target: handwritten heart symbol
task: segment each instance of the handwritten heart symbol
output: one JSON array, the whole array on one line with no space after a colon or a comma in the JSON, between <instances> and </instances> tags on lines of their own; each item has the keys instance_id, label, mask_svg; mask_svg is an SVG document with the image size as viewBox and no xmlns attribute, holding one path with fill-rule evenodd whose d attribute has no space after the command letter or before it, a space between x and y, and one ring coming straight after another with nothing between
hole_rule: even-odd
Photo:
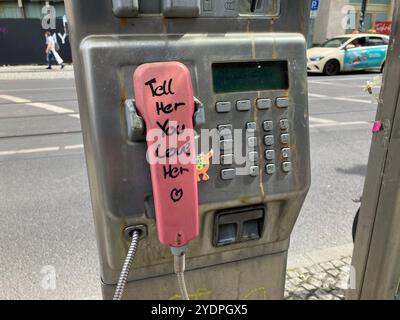
<instances>
[{"instance_id":1,"label":"handwritten heart symbol","mask_svg":"<svg viewBox=\"0 0 400 320\"><path fill-rule=\"evenodd\" d=\"M183 195L183 191L182 189L178 189L174 188L171 192L170 195L171 199L175 202L176 202L180 201Z\"/></svg>"}]
</instances>

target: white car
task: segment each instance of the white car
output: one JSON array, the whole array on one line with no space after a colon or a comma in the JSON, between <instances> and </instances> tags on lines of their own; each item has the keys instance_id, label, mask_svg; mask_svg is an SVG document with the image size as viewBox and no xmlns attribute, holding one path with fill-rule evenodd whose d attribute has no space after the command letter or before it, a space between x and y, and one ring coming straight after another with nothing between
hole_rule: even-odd
<instances>
[{"instance_id":1,"label":"white car","mask_svg":"<svg viewBox=\"0 0 400 320\"><path fill-rule=\"evenodd\" d=\"M349 71L375 69L379 69L382 71L385 64L389 39L387 35L367 34L352 34L350 35L344 35L335 37L324 42L321 46L312 48L307 50L307 71L310 73L323 73L327 75L336 75L344 71Z\"/></svg>"}]
</instances>

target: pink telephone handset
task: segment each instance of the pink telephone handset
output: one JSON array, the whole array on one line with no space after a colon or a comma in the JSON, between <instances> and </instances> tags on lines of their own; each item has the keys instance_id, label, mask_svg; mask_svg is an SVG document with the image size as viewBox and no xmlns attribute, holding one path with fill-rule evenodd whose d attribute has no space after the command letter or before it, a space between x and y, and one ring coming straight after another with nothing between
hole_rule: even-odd
<instances>
[{"instance_id":1,"label":"pink telephone handset","mask_svg":"<svg viewBox=\"0 0 400 320\"><path fill-rule=\"evenodd\" d=\"M145 122L148 148L148 160L150 165L158 235L160 242L166 245L179 248L185 246L189 241L198 237L198 199L196 169L195 162L196 158L193 125L193 115L195 111L193 91L190 73L186 66L178 62L160 62L140 65L134 73L133 78L136 109Z\"/></svg>"}]
</instances>

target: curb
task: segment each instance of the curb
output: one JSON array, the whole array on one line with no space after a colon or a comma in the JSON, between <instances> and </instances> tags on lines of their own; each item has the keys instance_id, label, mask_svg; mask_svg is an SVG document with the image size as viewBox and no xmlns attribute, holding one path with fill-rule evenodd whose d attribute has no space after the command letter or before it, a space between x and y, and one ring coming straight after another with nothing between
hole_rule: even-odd
<instances>
[{"instance_id":1,"label":"curb","mask_svg":"<svg viewBox=\"0 0 400 320\"><path fill-rule=\"evenodd\" d=\"M333 260L341 259L347 257L351 257L353 253L353 243L343 245L314 251L312 251L304 254L292 255L289 253L287 265L287 270L301 268L310 267L316 264L327 262Z\"/></svg>"}]
</instances>

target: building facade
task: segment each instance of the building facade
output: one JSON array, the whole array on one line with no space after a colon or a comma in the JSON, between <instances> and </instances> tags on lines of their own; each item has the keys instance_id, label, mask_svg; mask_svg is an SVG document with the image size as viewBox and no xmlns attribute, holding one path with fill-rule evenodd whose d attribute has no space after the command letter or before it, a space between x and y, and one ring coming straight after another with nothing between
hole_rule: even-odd
<instances>
[{"instance_id":1,"label":"building facade","mask_svg":"<svg viewBox=\"0 0 400 320\"><path fill-rule=\"evenodd\" d=\"M19 19L30 18L36 18L38 19L43 17L42 8L47 4L52 6L55 8L56 16L59 17L63 17L65 14L64 1L62 0L47 1L31 0L16 0L12 1L8 0L0 0L0 19L9 18L15 18Z\"/></svg>"},{"instance_id":2,"label":"building facade","mask_svg":"<svg viewBox=\"0 0 400 320\"><path fill-rule=\"evenodd\" d=\"M360 29L360 18L362 6L362 0L320 0L320 7L315 20L315 25L313 35L313 44L320 44L327 39L338 35L352 32ZM375 27L377 22L390 22L392 18L394 0L368 0L364 23L365 31L375 32Z\"/></svg>"},{"instance_id":3,"label":"building facade","mask_svg":"<svg viewBox=\"0 0 400 320\"><path fill-rule=\"evenodd\" d=\"M60 48L59 53L66 63L72 61L67 29L67 23L65 15L64 0L47 1L31 0L0 0L0 48L7 48L7 50L0 50L0 65L29 64L46 64L45 45L44 31L48 31L52 33Z\"/></svg>"}]
</instances>

